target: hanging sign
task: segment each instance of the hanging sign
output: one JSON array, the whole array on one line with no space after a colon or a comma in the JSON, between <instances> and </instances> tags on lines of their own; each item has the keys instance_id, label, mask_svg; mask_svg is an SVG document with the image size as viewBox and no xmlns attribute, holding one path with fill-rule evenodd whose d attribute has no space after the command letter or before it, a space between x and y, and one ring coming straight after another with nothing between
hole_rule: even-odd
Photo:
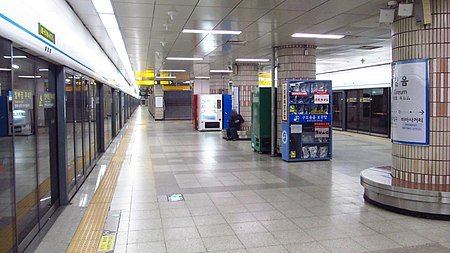
<instances>
[{"instance_id":1,"label":"hanging sign","mask_svg":"<svg viewBox=\"0 0 450 253\"><path fill-rule=\"evenodd\" d=\"M49 30L40 23L38 23L38 29L39 35L40 35L45 38L49 41L55 44L56 40L55 37L56 37L54 33Z\"/></svg>"},{"instance_id":2,"label":"hanging sign","mask_svg":"<svg viewBox=\"0 0 450 253\"><path fill-rule=\"evenodd\" d=\"M429 145L429 122L428 107L429 101L428 92L429 88L428 79L428 60L414 60L410 61L397 62L393 64L392 102L391 115L391 120L392 138L393 142L415 145Z\"/></svg>"},{"instance_id":3,"label":"hanging sign","mask_svg":"<svg viewBox=\"0 0 450 253\"><path fill-rule=\"evenodd\" d=\"M258 83L259 87L271 87L272 85L272 76L271 72L262 72L258 73Z\"/></svg>"}]
</instances>

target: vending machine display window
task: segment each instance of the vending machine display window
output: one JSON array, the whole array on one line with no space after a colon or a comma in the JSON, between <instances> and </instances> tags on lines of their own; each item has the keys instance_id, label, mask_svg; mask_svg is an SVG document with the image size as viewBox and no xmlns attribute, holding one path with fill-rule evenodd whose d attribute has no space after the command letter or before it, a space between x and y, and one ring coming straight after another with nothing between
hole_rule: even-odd
<instances>
[{"instance_id":1,"label":"vending machine display window","mask_svg":"<svg viewBox=\"0 0 450 253\"><path fill-rule=\"evenodd\" d=\"M332 131L331 124L332 120L331 103L332 90L331 81L303 80L291 80L282 83L282 94L283 98L282 117L282 159L286 161L326 160L332 159Z\"/></svg>"}]
</instances>

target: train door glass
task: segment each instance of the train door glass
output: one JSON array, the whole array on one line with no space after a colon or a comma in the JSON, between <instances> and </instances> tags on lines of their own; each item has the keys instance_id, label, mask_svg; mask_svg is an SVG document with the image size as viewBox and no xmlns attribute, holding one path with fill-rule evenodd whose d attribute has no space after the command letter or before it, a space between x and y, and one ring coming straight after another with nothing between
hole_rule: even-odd
<instances>
[{"instance_id":1,"label":"train door glass","mask_svg":"<svg viewBox=\"0 0 450 253\"><path fill-rule=\"evenodd\" d=\"M91 81L90 84L90 95L89 102L91 107L90 118L90 146L92 163L94 162L93 161L97 156L97 107L96 103L98 94L97 93L97 86L95 81Z\"/></svg>"},{"instance_id":2,"label":"train door glass","mask_svg":"<svg viewBox=\"0 0 450 253\"><path fill-rule=\"evenodd\" d=\"M14 166L14 156L13 135L11 131L13 118L12 97L12 78L11 74L12 64L12 58L6 56L11 56L11 44L9 41L5 40L0 37L0 55L5 56L0 58L0 72L0 158L0 229L2 235L0 241L0 252L13 252L16 244L15 228L14 223L15 218L14 205L15 205L13 196L14 188Z\"/></svg>"},{"instance_id":3,"label":"train door glass","mask_svg":"<svg viewBox=\"0 0 450 253\"><path fill-rule=\"evenodd\" d=\"M103 100L104 106L104 116L103 114L104 120L104 133L105 149L107 148L112 139L112 92L111 88L105 85L103 85L104 97L104 102Z\"/></svg>"},{"instance_id":4,"label":"train door glass","mask_svg":"<svg viewBox=\"0 0 450 253\"><path fill-rule=\"evenodd\" d=\"M333 92L333 127L343 128L344 106L344 92L340 92L336 91L337 92Z\"/></svg>"},{"instance_id":5,"label":"train door glass","mask_svg":"<svg viewBox=\"0 0 450 253\"><path fill-rule=\"evenodd\" d=\"M52 149L56 146L55 139L50 137L50 131L55 129L56 116L55 111L55 83L54 76L49 76L49 70L52 66L48 63L38 60L22 51L14 49L13 63L15 67L13 73L13 101L14 105L13 112L14 149L15 171L15 183L17 237L19 244L23 243L27 244L26 237L31 238L39 229L39 221L56 201L56 195L51 193L52 187L51 173L52 165Z\"/></svg>"},{"instance_id":6,"label":"train door glass","mask_svg":"<svg viewBox=\"0 0 450 253\"><path fill-rule=\"evenodd\" d=\"M358 95L359 109L358 113L359 123L358 130L360 131L367 132L371 132L371 92L370 94L371 89L365 89L363 90L358 90Z\"/></svg>"},{"instance_id":7,"label":"train door glass","mask_svg":"<svg viewBox=\"0 0 450 253\"><path fill-rule=\"evenodd\" d=\"M115 90L113 96L115 108L114 107L115 120L114 125L115 123L115 129L114 136L117 136L120 130L120 123L119 111L120 107L119 102L119 91L117 90Z\"/></svg>"},{"instance_id":8,"label":"train door glass","mask_svg":"<svg viewBox=\"0 0 450 253\"><path fill-rule=\"evenodd\" d=\"M66 144L67 180L67 188L68 192L72 192L75 188L76 183L75 170L76 166L75 151L75 115L74 117L75 110L74 87L74 75L71 73L65 73L65 77L66 109Z\"/></svg>"},{"instance_id":9,"label":"train door glass","mask_svg":"<svg viewBox=\"0 0 450 253\"><path fill-rule=\"evenodd\" d=\"M371 131L375 133L389 135L389 123L390 125L389 116L389 110L390 96L388 88L378 88L371 90L371 110L372 108L371 117L372 117L371 122L372 127Z\"/></svg>"},{"instance_id":10,"label":"train door glass","mask_svg":"<svg viewBox=\"0 0 450 253\"><path fill-rule=\"evenodd\" d=\"M346 118L347 122L346 126L348 130L358 130L358 94L358 90L349 90L348 92L347 90L346 103Z\"/></svg>"},{"instance_id":11,"label":"train door glass","mask_svg":"<svg viewBox=\"0 0 450 253\"><path fill-rule=\"evenodd\" d=\"M83 132L83 155L82 155L84 162L84 174L88 173L88 169L90 166L91 157L90 156L90 119L90 106L89 99L90 101L89 87L90 79L83 76L82 81L82 98L81 103L82 101L82 114L81 121Z\"/></svg>"},{"instance_id":12,"label":"train door glass","mask_svg":"<svg viewBox=\"0 0 450 253\"><path fill-rule=\"evenodd\" d=\"M35 64L28 56L23 53L14 50L13 64L17 67L13 72L13 81L14 85L13 94L13 122L14 142L15 180L16 218L17 239L19 244L23 241L30 232L33 231L38 223L38 202L37 193L38 189L37 184L37 153L36 144L37 140L36 131L35 95L36 95L35 84Z\"/></svg>"},{"instance_id":13,"label":"train door glass","mask_svg":"<svg viewBox=\"0 0 450 253\"><path fill-rule=\"evenodd\" d=\"M75 159L77 186L79 186L78 183L82 181L81 179L84 175L84 163L83 140L83 113L84 109L83 105L82 88L82 80L80 74L75 74L75 87L74 91L75 95L75 120L74 124L75 128Z\"/></svg>"},{"instance_id":14,"label":"train door glass","mask_svg":"<svg viewBox=\"0 0 450 253\"><path fill-rule=\"evenodd\" d=\"M36 128L37 142L38 186L39 214L41 220L57 199L57 192L52 192L52 189L57 190L52 179L52 171L54 171L56 159L51 154L57 154L56 145L57 139L50 134L56 132L56 99L55 95L56 91L56 80L51 76L49 76L49 69L53 67L46 63L37 61L36 64L36 76L42 76L35 79L36 89L35 103L36 113Z\"/></svg>"}]
</instances>

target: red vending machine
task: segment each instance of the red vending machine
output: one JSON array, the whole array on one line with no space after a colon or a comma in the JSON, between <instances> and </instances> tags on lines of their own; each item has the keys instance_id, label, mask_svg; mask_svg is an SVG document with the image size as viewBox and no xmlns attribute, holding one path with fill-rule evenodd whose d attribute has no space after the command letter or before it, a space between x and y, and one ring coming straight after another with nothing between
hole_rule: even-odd
<instances>
[{"instance_id":1,"label":"red vending machine","mask_svg":"<svg viewBox=\"0 0 450 253\"><path fill-rule=\"evenodd\" d=\"M193 119L194 129L197 130L198 130L198 95L195 94L193 97Z\"/></svg>"}]
</instances>

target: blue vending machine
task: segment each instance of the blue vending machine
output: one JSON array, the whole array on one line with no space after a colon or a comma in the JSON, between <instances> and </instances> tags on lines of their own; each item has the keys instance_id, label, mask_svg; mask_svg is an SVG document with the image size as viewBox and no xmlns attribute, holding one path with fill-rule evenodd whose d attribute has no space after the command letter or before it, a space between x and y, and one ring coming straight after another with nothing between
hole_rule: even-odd
<instances>
[{"instance_id":1,"label":"blue vending machine","mask_svg":"<svg viewBox=\"0 0 450 253\"><path fill-rule=\"evenodd\" d=\"M229 127L228 122L229 118L231 117L232 105L232 95L228 94L223 94L222 102L223 104L222 109L223 117L222 115L223 125L222 123L223 129L227 129Z\"/></svg>"},{"instance_id":2,"label":"blue vending machine","mask_svg":"<svg viewBox=\"0 0 450 253\"><path fill-rule=\"evenodd\" d=\"M291 80L282 82L282 159L285 161L300 161L323 160L330 160L332 156L332 85L331 81L308 80Z\"/></svg>"}]
</instances>

